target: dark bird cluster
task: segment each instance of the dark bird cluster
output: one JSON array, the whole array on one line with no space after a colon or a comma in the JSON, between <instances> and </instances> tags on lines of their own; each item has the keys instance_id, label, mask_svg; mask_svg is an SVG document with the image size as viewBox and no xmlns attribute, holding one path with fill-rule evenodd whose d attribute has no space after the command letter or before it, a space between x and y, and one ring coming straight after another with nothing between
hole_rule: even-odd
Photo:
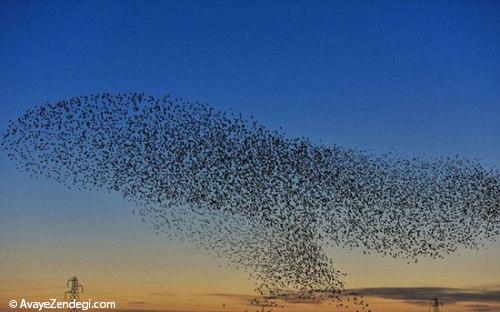
<instances>
[{"instance_id":1,"label":"dark bird cluster","mask_svg":"<svg viewBox=\"0 0 500 312\"><path fill-rule=\"evenodd\" d=\"M118 193L138 206L138 214L156 231L178 236L229 260L233 264L248 272L266 302L281 300L306 302L331 299L341 307L344 290L343 277L325 251L327 246L336 246L416 260L422 257L441 257L462 248L477 248L498 235L500 222L500 177L498 171L486 168L477 161L459 157L447 157L431 160L420 158L409 159L391 155L380 155L337 146L321 146L303 138L288 138L281 132L269 130L254 120L218 111L207 105L167 97L155 97L142 94L112 94L105 93L78 97L39 106L12 122L3 135L3 148L20 169L36 176L45 176L71 186L89 189L104 189ZM366 302L350 297L349 301L366 308Z\"/></svg>"}]
</instances>

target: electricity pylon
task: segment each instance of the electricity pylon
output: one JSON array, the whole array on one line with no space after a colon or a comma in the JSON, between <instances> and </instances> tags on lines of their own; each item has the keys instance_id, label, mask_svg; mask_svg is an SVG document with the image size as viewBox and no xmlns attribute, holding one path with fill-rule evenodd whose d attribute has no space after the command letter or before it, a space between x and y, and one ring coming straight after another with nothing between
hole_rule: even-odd
<instances>
[{"instance_id":1,"label":"electricity pylon","mask_svg":"<svg viewBox=\"0 0 500 312\"><path fill-rule=\"evenodd\" d=\"M79 282L76 276L75 276L67 280L67 287L70 287L70 290L66 291L65 296L65 300L69 301L70 302L77 302L79 299L80 289L83 294L83 287ZM77 312L81 310L75 307L69 309L70 312Z\"/></svg>"},{"instance_id":2,"label":"electricity pylon","mask_svg":"<svg viewBox=\"0 0 500 312\"><path fill-rule=\"evenodd\" d=\"M438 312L442 311L443 306L444 306L442 301L441 301L436 297L431 300L430 301L429 308L429 312ZM431 309L432 307L432 311Z\"/></svg>"}]
</instances>

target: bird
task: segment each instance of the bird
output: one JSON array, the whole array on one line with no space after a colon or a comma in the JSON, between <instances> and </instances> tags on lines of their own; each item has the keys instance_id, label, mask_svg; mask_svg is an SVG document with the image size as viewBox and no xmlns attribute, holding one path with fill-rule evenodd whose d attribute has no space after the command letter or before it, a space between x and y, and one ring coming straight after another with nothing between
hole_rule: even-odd
<instances>
[{"instance_id":1,"label":"bird","mask_svg":"<svg viewBox=\"0 0 500 312\"><path fill-rule=\"evenodd\" d=\"M289 137L283 129L272 130L255 120L233 112L227 113L208 104L176 98L134 93L96 93L43 104L30 109L9 124L2 136L1 149L16 165L19 170L33 177L46 177L72 188L113 192L135 205L134 214L154 232L183 240L247 272L254 283L257 296L251 303L266 311L276 307L279 300L291 302L348 301L364 311L368 304L347 292L344 281L345 273L340 271L325 250L326 246L362 250L365 254L376 253L413 262L425 257L442 258L462 248L479 249L485 241L497 239L500 227L500 176L497 169L485 167L479 160L456 156L446 156L433 159L374 153L343 146L314 144L310 139Z\"/></svg>"}]
</instances>

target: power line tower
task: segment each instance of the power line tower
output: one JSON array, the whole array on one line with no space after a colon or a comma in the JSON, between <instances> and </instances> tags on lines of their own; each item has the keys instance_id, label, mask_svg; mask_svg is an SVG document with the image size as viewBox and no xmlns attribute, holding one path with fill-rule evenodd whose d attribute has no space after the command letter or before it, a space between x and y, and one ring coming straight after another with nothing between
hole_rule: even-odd
<instances>
[{"instance_id":1,"label":"power line tower","mask_svg":"<svg viewBox=\"0 0 500 312\"><path fill-rule=\"evenodd\" d=\"M443 302L438 299L438 297L436 297L431 300L430 299L429 308L429 312L439 312L443 310L444 308ZM432 311L431 309L432 307Z\"/></svg>"},{"instance_id":2,"label":"power line tower","mask_svg":"<svg viewBox=\"0 0 500 312\"><path fill-rule=\"evenodd\" d=\"M83 294L83 287L79 282L77 277L73 276L72 278L68 279L67 283L67 287L71 289L65 292L65 299L70 302L75 302L79 301L79 299L80 289ZM77 312L81 310L75 307L69 309L70 312Z\"/></svg>"}]
</instances>

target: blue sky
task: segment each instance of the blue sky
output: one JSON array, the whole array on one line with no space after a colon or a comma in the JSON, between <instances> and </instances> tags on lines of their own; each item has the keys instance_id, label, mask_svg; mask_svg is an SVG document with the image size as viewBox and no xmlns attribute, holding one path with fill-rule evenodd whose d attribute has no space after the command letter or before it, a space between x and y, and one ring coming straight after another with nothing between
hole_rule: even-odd
<instances>
[{"instance_id":1,"label":"blue sky","mask_svg":"<svg viewBox=\"0 0 500 312\"><path fill-rule=\"evenodd\" d=\"M231 108L256 117L272 127L282 126L292 136L309 136L319 140L384 151L391 149L420 153L466 153L478 156L486 162L499 164L500 154L496 139L499 133L500 61L498 57L500 46L500 6L494 2L469 3L465 2L316 2L171 2L91 2L2 2L0 17L0 66L5 78L0 85L1 125L29 106L45 101L98 91L141 91L154 94L169 94L194 100L206 101L221 109Z\"/></svg>"},{"instance_id":2,"label":"blue sky","mask_svg":"<svg viewBox=\"0 0 500 312\"><path fill-rule=\"evenodd\" d=\"M115 92L141 91L155 95L166 94L206 102L221 110L233 109L248 116L252 115L271 128L282 127L289 136L309 136L315 141L383 152L398 151L403 154L431 156L457 154L479 158L485 164L500 167L500 6L498 2L434 1L347 2L209 1L198 2L148 1L23 2L1 1L0 9L0 128L28 108L45 101L104 91ZM69 191L51 181L31 180L18 172L2 154L0 158L0 207L4 216L0 221L0 247L11 252L4 264L14 265L25 251L18 249L20 245L75 246L79 244L95 254L101 241L128 244L128 249L150 240L150 236L130 213L132 207L113 195ZM16 270L30 268L28 260L21 260ZM10 276L6 269L0 269L0 276Z\"/></svg>"}]
</instances>

